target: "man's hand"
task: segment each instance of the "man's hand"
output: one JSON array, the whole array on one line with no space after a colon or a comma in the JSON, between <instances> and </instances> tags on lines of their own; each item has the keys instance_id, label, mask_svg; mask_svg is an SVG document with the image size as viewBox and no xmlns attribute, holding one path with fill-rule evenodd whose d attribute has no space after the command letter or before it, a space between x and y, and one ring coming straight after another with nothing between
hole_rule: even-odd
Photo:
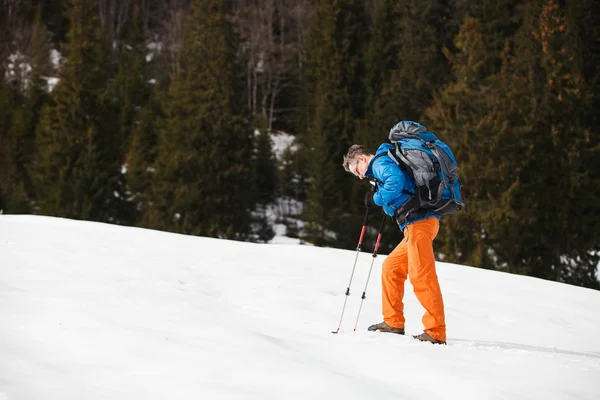
<instances>
[{"instance_id":1,"label":"man's hand","mask_svg":"<svg viewBox=\"0 0 600 400\"><path fill-rule=\"evenodd\" d=\"M371 190L366 193L364 201L365 207L369 208L370 207L373 205L374 205L373 199L374 193L375 195L376 190Z\"/></svg>"}]
</instances>

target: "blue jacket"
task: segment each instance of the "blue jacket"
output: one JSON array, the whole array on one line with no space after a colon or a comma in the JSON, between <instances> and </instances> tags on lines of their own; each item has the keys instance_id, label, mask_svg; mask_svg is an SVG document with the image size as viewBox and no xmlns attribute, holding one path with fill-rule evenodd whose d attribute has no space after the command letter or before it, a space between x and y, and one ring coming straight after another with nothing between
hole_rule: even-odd
<instances>
[{"instance_id":1,"label":"blue jacket","mask_svg":"<svg viewBox=\"0 0 600 400\"><path fill-rule=\"evenodd\" d=\"M375 204L382 207L384 211L387 215L394 216L397 209L408 200L415 191L415 184L413 179L405 171L398 167L392 159L387 155L377 157L373 157L370 162L364 177L375 180L378 189L372 198ZM423 216L408 220L399 226L402 231L408 224L434 216L440 218L438 214L432 212ZM388 150L394 150L394 145L385 143L380 146L376 152L376 156L383 153L387 154Z\"/></svg>"}]
</instances>

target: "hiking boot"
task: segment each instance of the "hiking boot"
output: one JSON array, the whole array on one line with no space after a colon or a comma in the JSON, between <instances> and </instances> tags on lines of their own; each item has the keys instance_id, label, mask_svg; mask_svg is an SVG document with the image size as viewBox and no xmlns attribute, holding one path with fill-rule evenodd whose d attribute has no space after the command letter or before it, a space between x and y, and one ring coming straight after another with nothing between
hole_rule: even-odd
<instances>
[{"instance_id":1,"label":"hiking boot","mask_svg":"<svg viewBox=\"0 0 600 400\"><path fill-rule=\"evenodd\" d=\"M418 335L413 335L413 338L419 340L423 342L430 342L434 344L442 344L446 345L446 342L435 339L427 333L425 332L422 333Z\"/></svg>"},{"instance_id":2,"label":"hiking boot","mask_svg":"<svg viewBox=\"0 0 600 400\"><path fill-rule=\"evenodd\" d=\"M404 328L396 328L389 326L385 321L380 323L372 325L368 327L368 331L373 331L386 332L400 334L404 336L405 332Z\"/></svg>"}]
</instances>

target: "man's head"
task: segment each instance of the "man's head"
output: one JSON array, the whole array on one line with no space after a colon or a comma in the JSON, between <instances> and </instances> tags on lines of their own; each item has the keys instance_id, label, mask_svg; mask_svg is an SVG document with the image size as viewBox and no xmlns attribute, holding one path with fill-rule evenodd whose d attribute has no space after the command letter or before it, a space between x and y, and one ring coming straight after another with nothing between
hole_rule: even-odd
<instances>
[{"instance_id":1,"label":"man's head","mask_svg":"<svg viewBox=\"0 0 600 400\"><path fill-rule=\"evenodd\" d=\"M361 179L363 179L366 172L368 168L369 163L374 154L362 145L355 144L351 146L347 153L344 157L343 164L344 169L348 172L350 172Z\"/></svg>"}]
</instances>

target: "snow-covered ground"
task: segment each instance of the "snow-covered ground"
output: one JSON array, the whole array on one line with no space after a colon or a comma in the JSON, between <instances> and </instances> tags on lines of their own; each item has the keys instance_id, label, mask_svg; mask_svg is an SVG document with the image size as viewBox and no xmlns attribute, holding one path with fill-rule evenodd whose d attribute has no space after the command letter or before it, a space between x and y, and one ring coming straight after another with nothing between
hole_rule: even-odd
<instances>
[{"instance_id":1,"label":"snow-covered ground","mask_svg":"<svg viewBox=\"0 0 600 400\"><path fill-rule=\"evenodd\" d=\"M288 149L295 153L298 149L296 144L294 143L295 137L292 135L282 131L278 131L271 134L272 150L276 158L281 162L283 159L284 152Z\"/></svg>"},{"instance_id":2,"label":"snow-covered ground","mask_svg":"<svg viewBox=\"0 0 600 400\"><path fill-rule=\"evenodd\" d=\"M361 253L340 335L330 334L337 327L355 252L289 244L255 244L171 234L155 231L45 217L0 215L0 399L332 399L600 399L600 292L558 283L444 263L437 264L447 312L448 346L436 346L403 336L365 331L369 324L381 321L379 273L383 256L378 257L356 332L352 332L371 257ZM422 310L407 282L406 308L408 333L420 333Z\"/></svg>"}]
</instances>

